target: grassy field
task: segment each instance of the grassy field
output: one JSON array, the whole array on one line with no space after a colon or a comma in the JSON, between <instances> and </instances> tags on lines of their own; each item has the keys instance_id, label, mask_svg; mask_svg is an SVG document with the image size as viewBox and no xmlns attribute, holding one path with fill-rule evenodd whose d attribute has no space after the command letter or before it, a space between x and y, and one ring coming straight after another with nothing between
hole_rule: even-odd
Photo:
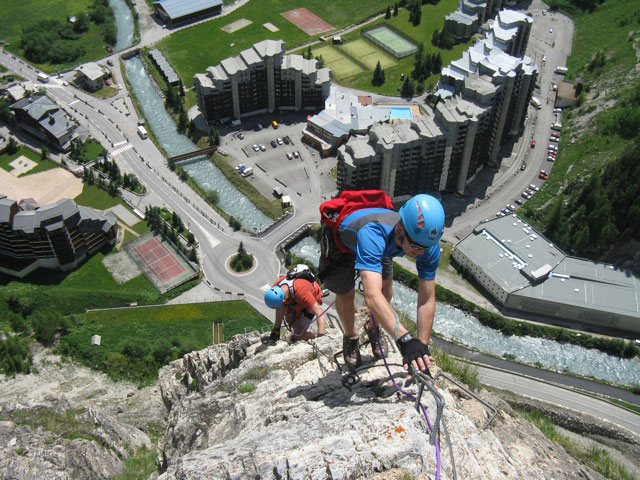
<instances>
[{"instance_id":1,"label":"grassy field","mask_svg":"<svg viewBox=\"0 0 640 480\"><path fill-rule=\"evenodd\" d=\"M387 20L380 18L366 27L385 22L408 35L418 44L423 43L425 53L441 53L444 66L453 60L461 57L463 51L467 49L471 42L460 44L449 50L441 50L431 45L431 38L434 31L442 28L444 24L444 17L457 8L458 4L457 0L442 0L436 5L422 5L422 21L416 28L408 21L409 13L406 9L399 10L398 16ZM385 83L377 88L371 84L375 62L369 71L360 69L353 76L338 78L340 85L387 95L398 95L402 85L401 74L407 75L412 71L416 56L411 55L400 60L396 60L385 52L380 51L380 58L385 74ZM361 42L365 41L360 34L360 28L343 36L344 45L340 48L348 49L351 41ZM425 86L436 83L440 74L433 74L425 82ZM322 55L327 60L322 52L322 46L312 50L314 56ZM385 63L390 57L395 64L385 67Z\"/></svg>"},{"instance_id":2,"label":"grassy field","mask_svg":"<svg viewBox=\"0 0 640 480\"><path fill-rule=\"evenodd\" d=\"M77 197L74 200L77 204L90 207L101 210L111 208L119 204L128 208L124 202L120 198L111 196L105 191L93 185L89 185L88 183L84 183L82 193Z\"/></svg>"},{"instance_id":3,"label":"grassy field","mask_svg":"<svg viewBox=\"0 0 640 480\"><path fill-rule=\"evenodd\" d=\"M3 153L5 154L0 155L0 168L11 172L13 168L8 164L20 156L24 156L36 162L37 164L34 168L24 173L19 175L20 177L52 169L59 166L50 160L42 160L40 154L24 147L20 147L17 153L13 154Z\"/></svg>"},{"instance_id":4,"label":"grassy field","mask_svg":"<svg viewBox=\"0 0 640 480\"><path fill-rule=\"evenodd\" d=\"M176 71L186 86L193 85L193 74L204 72L209 66L218 64L222 59L232 56L260 41L267 39L284 40L286 48L292 48L314 39L279 14L303 6L338 29L361 21L377 13L383 12L390 3L385 0L370 0L366 2L357 2L350 0L336 0L329 2L314 0L303 2L299 0L261 0L259 9L252 1L228 15L177 32L158 44L158 46ZM233 33L225 33L221 28L241 18L249 19L253 23ZM281 30L277 32L271 32L262 25L268 21Z\"/></svg>"},{"instance_id":5,"label":"grassy field","mask_svg":"<svg viewBox=\"0 0 640 480\"><path fill-rule=\"evenodd\" d=\"M39 0L8 0L3 2L0 11L0 24L2 28L0 38L10 43L7 49L18 55L22 55L20 44L23 28L44 19L56 19L63 23L67 21L68 16L74 15L80 12L88 12L89 6L93 4L93 0L49 0L45 1ZM36 65L37 68L49 73L66 71L75 66L105 56L108 52L106 51L101 29L91 22L89 32L84 33L78 43L84 47L86 53L71 64L59 65Z\"/></svg>"},{"instance_id":6,"label":"grassy field","mask_svg":"<svg viewBox=\"0 0 640 480\"><path fill-rule=\"evenodd\" d=\"M270 325L268 320L244 301L227 301L223 302L124 309L88 312L84 323L62 339L61 349L86 365L105 372L115 379L128 379L143 384L149 383L157 378L157 369L189 351L202 349L212 344L212 322L224 323L224 338L226 342L234 335L250 330L259 330ZM101 347L91 345L91 335L101 335Z\"/></svg>"},{"instance_id":7,"label":"grassy field","mask_svg":"<svg viewBox=\"0 0 640 480\"><path fill-rule=\"evenodd\" d=\"M65 315L83 313L86 309L95 308L122 307L136 301L140 305L162 303L168 298L173 298L174 294L170 292L166 297L160 294L142 274L124 284L118 284L101 262L104 257L111 252L106 248L94 255L76 270L69 272L46 270L37 271L21 280L2 275L0 279L0 317L4 317L7 310L6 300L11 293L17 293L22 297L32 299L35 311L55 310Z\"/></svg>"},{"instance_id":8,"label":"grassy field","mask_svg":"<svg viewBox=\"0 0 640 480\"><path fill-rule=\"evenodd\" d=\"M87 162L93 161L97 159L101 155L102 155L108 152L96 139L90 138L86 144L87 148L86 157Z\"/></svg>"}]
</instances>

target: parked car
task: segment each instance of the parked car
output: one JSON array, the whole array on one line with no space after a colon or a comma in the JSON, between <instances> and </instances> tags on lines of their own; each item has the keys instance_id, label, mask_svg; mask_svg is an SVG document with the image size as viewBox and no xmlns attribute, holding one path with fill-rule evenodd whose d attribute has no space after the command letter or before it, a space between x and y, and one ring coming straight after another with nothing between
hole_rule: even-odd
<instances>
[{"instance_id":1,"label":"parked car","mask_svg":"<svg viewBox=\"0 0 640 480\"><path fill-rule=\"evenodd\" d=\"M294 158L299 158L299 156L300 156L298 151L294 151L293 154Z\"/></svg>"},{"instance_id":2,"label":"parked car","mask_svg":"<svg viewBox=\"0 0 640 480\"><path fill-rule=\"evenodd\" d=\"M284 143L288 145L289 143L290 145L290 140L288 136L285 136L283 139Z\"/></svg>"},{"instance_id":3,"label":"parked car","mask_svg":"<svg viewBox=\"0 0 640 480\"><path fill-rule=\"evenodd\" d=\"M244 134L242 133L238 133L237 136L237 138L241 140L244 139Z\"/></svg>"},{"instance_id":4,"label":"parked car","mask_svg":"<svg viewBox=\"0 0 640 480\"><path fill-rule=\"evenodd\" d=\"M277 139L277 143L278 145L282 145L283 143L282 138L278 137Z\"/></svg>"},{"instance_id":5,"label":"parked car","mask_svg":"<svg viewBox=\"0 0 640 480\"><path fill-rule=\"evenodd\" d=\"M536 144L536 140L534 140L536 139L532 140L531 144L531 148L535 148Z\"/></svg>"},{"instance_id":6,"label":"parked car","mask_svg":"<svg viewBox=\"0 0 640 480\"><path fill-rule=\"evenodd\" d=\"M246 165L242 163L238 164L235 168L236 170L241 171L241 169L247 168L246 167Z\"/></svg>"},{"instance_id":7,"label":"parked car","mask_svg":"<svg viewBox=\"0 0 640 480\"><path fill-rule=\"evenodd\" d=\"M520 195L524 198L527 199L527 200L531 198L532 194L525 191Z\"/></svg>"},{"instance_id":8,"label":"parked car","mask_svg":"<svg viewBox=\"0 0 640 480\"><path fill-rule=\"evenodd\" d=\"M534 191L539 191L539 187L535 186L534 184L530 184L529 188Z\"/></svg>"},{"instance_id":9,"label":"parked car","mask_svg":"<svg viewBox=\"0 0 640 480\"><path fill-rule=\"evenodd\" d=\"M548 177L547 173L546 173L543 171L541 171L538 177L539 178L543 180L546 180Z\"/></svg>"},{"instance_id":10,"label":"parked car","mask_svg":"<svg viewBox=\"0 0 640 480\"><path fill-rule=\"evenodd\" d=\"M549 140L552 142L558 142L560 141L559 137L555 136L551 136Z\"/></svg>"},{"instance_id":11,"label":"parked car","mask_svg":"<svg viewBox=\"0 0 640 480\"><path fill-rule=\"evenodd\" d=\"M291 160L293 157L294 156L290 153L286 153L286 156L288 160Z\"/></svg>"},{"instance_id":12,"label":"parked car","mask_svg":"<svg viewBox=\"0 0 640 480\"><path fill-rule=\"evenodd\" d=\"M557 157L549 155L547 158L547 162L548 161L554 162L556 158Z\"/></svg>"},{"instance_id":13,"label":"parked car","mask_svg":"<svg viewBox=\"0 0 640 480\"><path fill-rule=\"evenodd\" d=\"M266 148L264 144L260 144L259 146L260 150L264 152L265 150L266 152Z\"/></svg>"},{"instance_id":14,"label":"parked car","mask_svg":"<svg viewBox=\"0 0 640 480\"><path fill-rule=\"evenodd\" d=\"M526 164L524 161L521 165L520 170L523 171L526 169Z\"/></svg>"},{"instance_id":15,"label":"parked car","mask_svg":"<svg viewBox=\"0 0 640 480\"><path fill-rule=\"evenodd\" d=\"M521 205L523 204L523 200L519 199L515 199L514 201L517 205Z\"/></svg>"},{"instance_id":16,"label":"parked car","mask_svg":"<svg viewBox=\"0 0 640 480\"><path fill-rule=\"evenodd\" d=\"M113 67L114 66L114 62L113 61L109 59L108 61L107 59L107 63L108 65Z\"/></svg>"},{"instance_id":17,"label":"parked car","mask_svg":"<svg viewBox=\"0 0 640 480\"><path fill-rule=\"evenodd\" d=\"M511 210L511 211L515 211L517 207L511 204L507 204L507 208Z\"/></svg>"},{"instance_id":18,"label":"parked car","mask_svg":"<svg viewBox=\"0 0 640 480\"><path fill-rule=\"evenodd\" d=\"M501 211L500 211L496 213L496 217L503 217L506 215Z\"/></svg>"},{"instance_id":19,"label":"parked car","mask_svg":"<svg viewBox=\"0 0 640 480\"><path fill-rule=\"evenodd\" d=\"M257 144L253 144L252 149L253 147L253 150L257 152L258 150L259 152L259 148Z\"/></svg>"},{"instance_id":20,"label":"parked car","mask_svg":"<svg viewBox=\"0 0 640 480\"><path fill-rule=\"evenodd\" d=\"M501 211L504 215L508 215L512 213L511 212L508 208L504 207L506 208L502 208Z\"/></svg>"},{"instance_id":21,"label":"parked car","mask_svg":"<svg viewBox=\"0 0 640 480\"><path fill-rule=\"evenodd\" d=\"M273 140L270 142L272 147L275 148L277 147L277 143Z\"/></svg>"}]
</instances>

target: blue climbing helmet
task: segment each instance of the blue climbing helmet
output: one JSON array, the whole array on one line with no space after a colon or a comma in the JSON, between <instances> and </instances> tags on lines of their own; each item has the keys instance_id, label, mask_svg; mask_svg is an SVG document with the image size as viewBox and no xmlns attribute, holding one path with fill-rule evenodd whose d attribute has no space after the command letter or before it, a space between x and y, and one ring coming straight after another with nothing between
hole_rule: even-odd
<instances>
[{"instance_id":1,"label":"blue climbing helmet","mask_svg":"<svg viewBox=\"0 0 640 480\"><path fill-rule=\"evenodd\" d=\"M426 247L430 247L438 243L443 233L445 215L444 210L440 202L433 196L426 194L420 194L413 197L402 206L399 211L402 220L406 231L410 238L416 243Z\"/></svg>"},{"instance_id":2,"label":"blue climbing helmet","mask_svg":"<svg viewBox=\"0 0 640 480\"><path fill-rule=\"evenodd\" d=\"M278 309L282 304L284 300L284 293L282 289L278 286L274 286L265 292L264 299L265 304L270 308L274 309Z\"/></svg>"}]
</instances>

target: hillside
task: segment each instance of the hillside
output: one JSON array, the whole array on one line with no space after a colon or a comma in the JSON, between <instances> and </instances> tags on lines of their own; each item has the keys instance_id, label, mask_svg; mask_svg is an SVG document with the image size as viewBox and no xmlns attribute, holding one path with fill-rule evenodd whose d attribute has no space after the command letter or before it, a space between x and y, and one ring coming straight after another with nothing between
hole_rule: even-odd
<instances>
[{"instance_id":1,"label":"hillside","mask_svg":"<svg viewBox=\"0 0 640 480\"><path fill-rule=\"evenodd\" d=\"M558 159L553 166L552 174L541 193L528 202L522 210L523 215L568 253L595 260L611 262L636 271L640 270L640 223L640 166L638 150L640 139L640 9L634 0L608 0L602 3L557 1L550 4L568 13L575 20L576 32L568 65L567 81L580 80L583 86L577 102L572 108L565 110L564 126ZM580 11L578 5L591 9Z\"/></svg>"}]
</instances>

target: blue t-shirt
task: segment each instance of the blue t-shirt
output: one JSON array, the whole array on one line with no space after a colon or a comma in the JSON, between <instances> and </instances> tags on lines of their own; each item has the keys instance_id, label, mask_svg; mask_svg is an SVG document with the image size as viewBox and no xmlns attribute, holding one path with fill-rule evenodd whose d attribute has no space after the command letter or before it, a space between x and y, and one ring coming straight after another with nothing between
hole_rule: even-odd
<instances>
[{"instance_id":1,"label":"blue t-shirt","mask_svg":"<svg viewBox=\"0 0 640 480\"><path fill-rule=\"evenodd\" d=\"M356 233L357 245L352 245L345 242L345 246L356 252L355 268L359 270L372 271L382 274L382 258L405 256L402 248L397 246L395 240L395 220L392 225L371 221L360 227ZM428 280L434 279L440 256L440 247L439 243L424 251L416 260L418 275L421 279ZM371 208L356 211L346 217L340 225L339 231L350 230L349 226L354 221L366 215L392 213L397 216L398 214L390 210L378 208Z\"/></svg>"}]
</instances>

